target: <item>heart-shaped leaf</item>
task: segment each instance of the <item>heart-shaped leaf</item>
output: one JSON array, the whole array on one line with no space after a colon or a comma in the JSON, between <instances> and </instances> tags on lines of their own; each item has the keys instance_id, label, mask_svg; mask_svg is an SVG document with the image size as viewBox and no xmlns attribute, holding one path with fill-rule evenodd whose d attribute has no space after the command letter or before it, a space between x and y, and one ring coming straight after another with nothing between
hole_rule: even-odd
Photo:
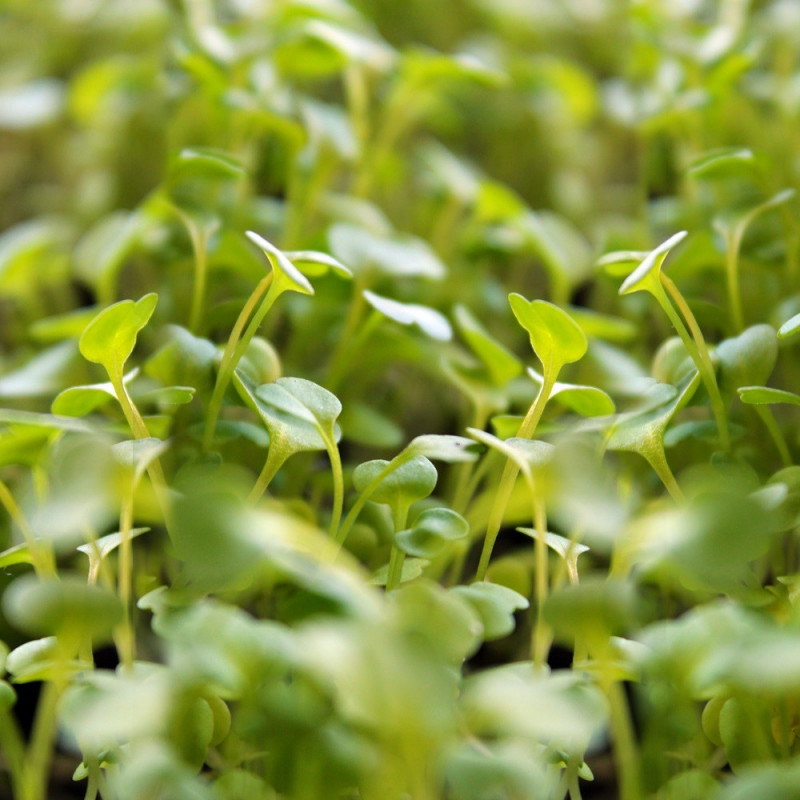
<instances>
[{"instance_id":1,"label":"heart-shaped leaf","mask_svg":"<svg viewBox=\"0 0 800 800\"><path fill-rule=\"evenodd\" d=\"M327 449L325 438L336 417L341 406L335 396L314 384L316 388L306 392L305 399L313 405L309 408L292 390L292 384L278 386L278 382L254 386L237 367L234 375L234 384L245 402L259 414L270 434L270 448L278 447L286 451L286 457L296 452ZM334 439L339 439L338 429L334 426L330 431ZM282 379L278 381L302 381L302 379Z\"/></svg>"},{"instance_id":2,"label":"heart-shaped leaf","mask_svg":"<svg viewBox=\"0 0 800 800\"><path fill-rule=\"evenodd\" d=\"M621 415L613 427L607 443L607 449L644 453L663 447L663 436L668 425L677 412L689 402L699 383L700 377L698 372L694 371L683 379L673 397L663 404L643 412L633 412ZM661 391L656 392L661 397Z\"/></svg>"},{"instance_id":3,"label":"heart-shaped leaf","mask_svg":"<svg viewBox=\"0 0 800 800\"><path fill-rule=\"evenodd\" d=\"M415 325L426 334L432 338L441 341L449 341L452 337L452 329L449 322L440 312L423 305L404 303L378 295L368 290L364 290L363 294L368 303L383 315L403 325Z\"/></svg>"},{"instance_id":4,"label":"heart-shaped leaf","mask_svg":"<svg viewBox=\"0 0 800 800\"><path fill-rule=\"evenodd\" d=\"M778 343L774 328L767 324L758 324L750 327L737 336L723 341L715 348L719 362L722 380L732 389L744 386L762 385L768 380L776 364L778 353Z\"/></svg>"},{"instance_id":5,"label":"heart-shaped leaf","mask_svg":"<svg viewBox=\"0 0 800 800\"><path fill-rule=\"evenodd\" d=\"M117 376L121 378L124 365L135 346L138 334L146 325L152 315L158 300L158 294L150 293L137 301L127 300L120 301L104 309L88 324L80 338L79 347L84 357L91 362L102 364L112 377Z\"/></svg>"},{"instance_id":6,"label":"heart-shaped leaf","mask_svg":"<svg viewBox=\"0 0 800 800\"><path fill-rule=\"evenodd\" d=\"M504 637L511 633L515 628L514 611L528 609L529 603L527 599L513 590L506 587L479 580L467 586L457 586L450 590L470 602L477 612L483 624L483 639L487 641Z\"/></svg>"},{"instance_id":7,"label":"heart-shaped leaf","mask_svg":"<svg viewBox=\"0 0 800 800\"><path fill-rule=\"evenodd\" d=\"M438 474L433 464L423 456L414 456L387 474L373 491L370 498L376 502L390 505L393 509L407 507L414 502L430 495L436 485ZM383 460L373 460L361 464L353 471L353 484L357 491L362 492L389 466L390 462Z\"/></svg>"},{"instance_id":8,"label":"heart-shaped leaf","mask_svg":"<svg viewBox=\"0 0 800 800\"><path fill-rule=\"evenodd\" d=\"M314 289L308 280L287 257L284 253L263 237L252 231L247 231L246 236L265 253L272 269L274 290L278 293L285 291L294 291L302 294L313 295Z\"/></svg>"},{"instance_id":9,"label":"heart-shaped leaf","mask_svg":"<svg viewBox=\"0 0 800 800\"><path fill-rule=\"evenodd\" d=\"M621 286L619 290L620 295L628 294L643 290L652 292L655 286L660 286L660 274L663 263L670 251L688 235L686 231L682 231L673 235L647 254L634 271L630 273Z\"/></svg>"},{"instance_id":10,"label":"heart-shaped leaf","mask_svg":"<svg viewBox=\"0 0 800 800\"><path fill-rule=\"evenodd\" d=\"M556 374L564 364L577 361L587 352L587 343L586 336L576 322L564 311L554 304L541 300L529 301L519 294L511 294L508 301L518 322L529 334L532 348L544 367L546 373L551 370Z\"/></svg>"},{"instance_id":11,"label":"heart-shaped leaf","mask_svg":"<svg viewBox=\"0 0 800 800\"><path fill-rule=\"evenodd\" d=\"M412 527L395 535L395 543L399 549L409 555L427 559L433 559L445 549L449 542L466 537L469 532L469 525L463 517L454 511L446 508L425 509L417 519Z\"/></svg>"},{"instance_id":12,"label":"heart-shaped leaf","mask_svg":"<svg viewBox=\"0 0 800 800\"><path fill-rule=\"evenodd\" d=\"M611 397L605 392L599 388L566 383L556 381L551 391L551 397L575 412L586 417L606 416L614 413L615 405ZM544 378L532 368L528 366L527 373L540 388L544 385Z\"/></svg>"}]
</instances>

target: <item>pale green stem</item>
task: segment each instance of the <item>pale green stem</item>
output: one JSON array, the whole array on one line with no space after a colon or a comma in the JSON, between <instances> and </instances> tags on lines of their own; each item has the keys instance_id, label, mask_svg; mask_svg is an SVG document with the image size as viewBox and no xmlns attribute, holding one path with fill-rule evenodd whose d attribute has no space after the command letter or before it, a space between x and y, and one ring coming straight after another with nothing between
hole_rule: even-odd
<instances>
[{"instance_id":1,"label":"pale green stem","mask_svg":"<svg viewBox=\"0 0 800 800\"><path fill-rule=\"evenodd\" d=\"M335 539L341 519L343 507L344 493L344 482L341 458L336 442L332 439L325 438L326 448L330 462L333 481L333 502L332 513L329 528L329 535Z\"/></svg>"},{"instance_id":2,"label":"pale green stem","mask_svg":"<svg viewBox=\"0 0 800 800\"><path fill-rule=\"evenodd\" d=\"M503 471L487 525L483 548L475 578L478 582L484 580L489 564L494 545L502 525L506 508L514 487L519 470L517 465L509 459L506 463ZM550 395L557 376L558 371L545 365L542 388L531 406L518 431L518 438L531 438L538 424Z\"/></svg>"},{"instance_id":3,"label":"pale green stem","mask_svg":"<svg viewBox=\"0 0 800 800\"><path fill-rule=\"evenodd\" d=\"M40 578L49 577L56 577L56 570L53 561L52 553L48 551L37 538L25 516L5 483L0 480L0 502L22 533L30 554L32 563L37 574Z\"/></svg>"},{"instance_id":4,"label":"pale green stem","mask_svg":"<svg viewBox=\"0 0 800 800\"><path fill-rule=\"evenodd\" d=\"M118 646L120 650L120 662L127 671L132 669L135 656L135 640L131 617L132 579L133 573L133 559L131 533L133 525L133 486L131 486L123 502L120 517L120 550L118 584L118 592L123 608L123 616L118 637Z\"/></svg>"},{"instance_id":5,"label":"pale green stem","mask_svg":"<svg viewBox=\"0 0 800 800\"><path fill-rule=\"evenodd\" d=\"M532 646L533 663L536 670L541 670L546 665L551 639L551 632L544 619L544 607L549 593L548 568L548 555L546 539L546 530L547 524L545 507L543 502L536 495L533 500L534 512L534 523L536 532L535 549L535 580L536 618Z\"/></svg>"},{"instance_id":6,"label":"pale green stem","mask_svg":"<svg viewBox=\"0 0 800 800\"><path fill-rule=\"evenodd\" d=\"M109 373L110 379L126 420L136 439L143 439L150 438L150 434L143 419L128 393L120 371L113 374ZM162 507L166 522L169 523L169 511L166 480L159 460L156 456L148 465L147 471L151 479L154 491Z\"/></svg>"},{"instance_id":7,"label":"pale green stem","mask_svg":"<svg viewBox=\"0 0 800 800\"><path fill-rule=\"evenodd\" d=\"M365 275L361 274L356 276L353 289L353 295L344 324L329 362L325 386L334 393L346 371L347 363L351 358L353 350L353 341L358 335L356 331L362 318L366 302L362 292L368 286L368 281Z\"/></svg>"},{"instance_id":8,"label":"pale green stem","mask_svg":"<svg viewBox=\"0 0 800 800\"><path fill-rule=\"evenodd\" d=\"M462 515L471 497L470 488L470 481L476 461L469 461L457 465L456 472L455 485L452 496L451 508ZM484 430L489 412L481 405L475 401L474 415L470 427L479 430Z\"/></svg>"},{"instance_id":9,"label":"pale green stem","mask_svg":"<svg viewBox=\"0 0 800 800\"><path fill-rule=\"evenodd\" d=\"M685 501L685 497L670 468L663 449L657 447L642 453L642 454L656 473L673 499L677 502L681 503Z\"/></svg>"},{"instance_id":10,"label":"pale green stem","mask_svg":"<svg viewBox=\"0 0 800 800\"><path fill-rule=\"evenodd\" d=\"M19 800L46 800L48 794L47 788L57 723L57 704L62 689L56 683L48 681L43 684L39 700L26 762L26 777L24 791Z\"/></svg>"},{"instance_id":11,"label":"pale green stem","mask_svg":"<svg viewBox=\"0 0 800 800\"><path fill-rule=\"evenodd\" d=\"M350 369L355 357L380 323L383 317L376 309L371 314L363 324L356 335L352 336L344 349L341 356L336 364L336 370L331 372L328 384L330 390L335 392Z\"/></svg>"},{"instance_id":12,"label":"pale green stem","mask_svg":"<svg viewBox=\"0 0 800 800\"><path fill-rule=\"evenodd\" d=\"M744 232L744 225L736 225L727 243L726 260L726 271L728 295L731 315L736 333L742 331L744 326L739 279L739 259L741 244Z\"/></svg>"},{"instance_id":13,"label":"pale green stem","mask_svg":"<svg viewBox=\"0 0 800 800\"><path fill-rule=\"evenodd\" d=\"M391 552L386 587L387 592L394 590L400 585L402 577L402 571L405 559L405 554L393 543ZM393 517L394 529L394 535L406 528L409 507L406 503L394 509Z\"/></svg>"},{"instance_id":14,"label":"pale green stem","mask_svg":"<svg viewBox=\"0 0 800 800\"><path fill-rule=\"evenodd\" d=\"M221 359L214 388L208 405L203 442L203 450L210 449L218 417L221 410L224 395L238 361L234 361L236 350L247 321L264 294L269 289L273 279L272 272L260 281L248 299L239 316L232 330ZM265 303L270 299L268 293Z\"/></svg>"},{"instance_id":15,"label":"pale green stem","mask_svg":"<svg viewBox=\"0 0 800 800\"><path fill-rule=\"evenodd\" d=\"M622 686L617 682L611 682L605 688L609 703L610 723L616 771L619 778L619 800L638 800L642 797L639 755L627 701Z\"/></svg>"},{"instance_id":16,"label":"pale green stem","mask_svg":"<svg viewBox=\"0 0 800 800\"><path fill-rule=\"evenodd\" d=\"M193 249L195 270L192 301L190 316L189 328L192 333L197 333L200 325L205 300L207 277L207 237L199 232L194 224L190 224L189 231Z\"/></svg>"},{"instance_id":17,"label":"pale green stem","mask_svg":"<svg viewBox=\"0 0 800 800\"><path fill-rule=\"evenodd\" d=\"M13 712L9 709L0 710L0 747L5 757L5 765L10 777L14 798L22 798L26 780L25 765L25 749L22 734Z\"/></svg>"},{"instance_id":18,"label":"pale green stem","mask_svg":"<svg viewBox=\"0 0 800 800\"><path fill-rule=\"evenodd\" d=\"M287 459L284 449L273 446L271 441L266 461L248 498L251 503L257 502L263 495L272 480Z\"/></svg>"},{"instance_id":19,"label":"pale green stem","mask_svg":"<svg viewBox=\"0 0 800 800\"><path fill-rule=\"evenodd\" d=\"M673 282L662 273L661 280L686 320L686 326L659 284L654 295L675 328L699 370L708 393L723 449L729 452L731 445L726 410L716 380L708 349L701 332L691 311ZM691 333L686 329L688 324Z\"/></svg>"},{"instance_id":20,"label":"pale green stem","mask_svg":"<svg viewBox=\"0 0 800 800\"><path fill-rule=\"evenodd\" d=\"M770 435L779 453L783 466L787 467L792 465L792 458L785 438L776 421L771 409L768 405L755 405L754 408L758 414Z\"/></svg>"}]
</instances>

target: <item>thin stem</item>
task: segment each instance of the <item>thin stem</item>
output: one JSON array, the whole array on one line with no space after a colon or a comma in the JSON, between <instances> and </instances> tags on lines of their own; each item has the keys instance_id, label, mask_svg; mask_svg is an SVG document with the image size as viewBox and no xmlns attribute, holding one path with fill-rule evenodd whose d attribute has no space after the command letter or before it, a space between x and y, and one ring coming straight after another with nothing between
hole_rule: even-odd
<instances>
[{"instance_id":1,"label":"thin stem","mask_svg":"<svg viewBox=\"0 0 800 800\"><path fill-rule=\"evenodd\" d=\"M534 667L539 671L546 665L551 636L549 629L544 620L544 607L549 593L548 556L546 538L546 515L544 503L536 496L534 500L534 521L536 533L535 546L535 583L536 617L533 639L533 659Z\"/></svg>"},{"instance_id":2,"label":"thin stem","mask_svg":"<svg viewBox=\"0 0 800 800\"><path fill-rule=\"evenodd\" d=\"M744 329L744 325L739 278L739 258L744 229L744 225L736 225L727 243L726 260L726 272L728 296L731 315L736 333Z\"/></svg>"},{"instance_id":3,"label":"thin stem","mask_svg":"<svg viewBox=\"0 0 800 800\"><path fill-rule=\"evenodd\" d=\"M56 576L56 571L51 552L40 543L22 511L5 483L0 480L0 502L22 533L30 554L32 563L39 578Z\"/></svg>"},{"instance_id":4,"label":"thin stem","mask_svg":"<svg viewBox=\"0 0 800 800\"><path fill-rule=\"evenodd\" d=\"M198 233L193 225L190 231L194 252L195 266L195 276L189 326L191 332L196 333L200 325L205 300L207 277L207 237Z\"/></svg>"},{"instance_id":5,"label":"thin stem","mask_svg":"<svg viewBox=\"0 0 800 800\"><path fill-rule=\"evenodd\" d=\"M48 681L44 683L37 708L26 764L26 773L25 790L20 800L44 800L47 796L47 785L57 722L56 709L61 689L56 683Z\"/></svg>"},{"instance_id":6,"label":"thin stem","mask_svg":"<svg viewBox=\"0 0 800 800\"><path fill-rule=\"evenodd\" d=\"M221 410L224 395L238 361L234 362L235 352L241 336L247 322L257 305L272 283L273 277L271 273L260 281L248 299L239 316L232 330L222 356L215 385L208 406L203 442L203 450L210 449L218 417Z\"/></svg>"},{"instance_id":7,"label":"thin stem","mask_svg":"<svg viewBox=\"0 0 800 800\"><path fill-rule=\"evenodd\" d=\"M783 434L775 419L774 414L768 405L755 405L754 408L763 422L779 453L783 466L787 467L792 465L792 458L787 443Z\"/></svg>"},{"instance_id":8,"label":"thin stem","mask_svg":"<svg viewBox=\"0 0 800 800\"><path fill-rule=\"evenodd\" d=\"M22 734L16 719L11 711L7 709L0 711L0 747L5 755L5 766L9 773L13 790L13 796L22 798L26 778L25 773L24 744Z\"/></svg>"},{"instance_id":9,"label":"thin stem","mask_svg":"<svg viewBox=\"0 0 800 800\"><path fill-rule=\"evenodd\" d=\"M123 619L120 625L120 632L118 644L120 651L120 660L124 668L128 670L132 669L135 656L135 642L131 618L131 611L133 559L131 533L133 525L133 486L131 486L124 499L122 506L120 518L120 550L118 584L118 592L123 608Z\"/></svg>"},{"instance_id":10,"label":"thin stem","mask_svg":"<svg viewBox=\"0 0 800 800\"><path fill-rule=\"evenodd\" d=\"M405 558L405 554L393 543L391 552L386 587L387 592L394 590L400 585L402 577L402 571ZM405 503L394 509L393 517L394 529L395 535L406 528L409 507Z\"/></svg>"},{"instance_id":11,"label":"thin stem","mask_svg":"<svg viewBox=\"0 0 800 800\"><path fill-rule=\"evenodd\" d=\"M641 800L641 783L638 754L634 732L627 701L621 683L611 682L606 688L606 694L609 702L610 722L616 769L619 780L619 800Z\"/></svg>"},{"instance_id":12,"label":"thin stem","mask_svg":"<svg viewBox=\"0 0 800 800\"><path fill-rule=\"evenodd\" d=\"M120 372L115 374L108 374L127 422L136 439L143 439L150 438L150 434L144 421L128 393ZM167 522L169 518L169 509L167 499L167 483L159 460L157 456L150 461L147 467L147 471Z\"/></svg>"},{"instance_id":13,"label":"thin stem","mask_svg":"<svg viewBox=\"0 0 800 800\"><path fill-rule=\"evenodd\" d=\"M669 466L663 449L657 448L652 448L654 449L643 454L646 459L658 476L673 499L677 502L681 503L685 501L685 496L679 486Z\"/></svg>"},{"instance_id":14,"label":"thin stem","mask_svg":"<svg viewBox=\"0 0 800 800\"><path fill-rule=\"evenodd\" d=\"M343 327L329 362L327 377L325 384L330 391L335 392L346 371L347 362L351 359L354 347L353 340L356 336L356 330L362 318L366 302L363 292L368 283L366 277L362 274L356 277L352 298Z\"/></svg>"},{"instance_id":15,"label":"thin stem","mask_svg":"<svg viewBox=\"0 0 800 800\"><path fill-rule=\"evenodd\" d=\"M325 439L325 443L330 462L333 481L333 502L332 513L329 528L329 535L335 539L341 519L343 509L344 489L344 482L341 458L336 441Z\"/></svg>"},{"instance_id":16,"label":"thin stem","mask_svg":"<svg viewBox=\"0 0 800 800\"><path fill-rule=\"evenodd\" d=\"M484 580L489 564L493 548L503 522L504 514L518 475L519 468L510 458L506 463L503 471L487 525L483 548L475 578L478 582ZM557 376L557 370L545 366L542 386L539 393L523 421L518 432L519 438L531 438L538 424L550 395Z\"/></svg>"},{"instance_id":17,"label":"thin stem","mask_svg":"<svg viewBox=\"0 0 800 800\"><path fill-rule=\"evenodd\" d=\"M287 457L284 448L274 447L274 442L270 442L270 446L266 461L248 498L251 503L256 503L262 496L278 471L285 462Z\"/></svg>"},{"instance_id":18,"label":"thin stem","mask_svg":"<svg viewBox=\"0 0 800 800\"><path fill-rule=\"evenodd\" d=\"M675 285L669 278L662 274L661 279L664 286L670 294L686 320L686 325L670 302L660 285L654 295L675 328L699 370L708 393L720 438L720 443L725 451L729 451L731 446L726 410L717 384L707 346L701 332L691 311ZM691 330L691 336L687 328L687 324Z\"/></svg>"}]
</instances>

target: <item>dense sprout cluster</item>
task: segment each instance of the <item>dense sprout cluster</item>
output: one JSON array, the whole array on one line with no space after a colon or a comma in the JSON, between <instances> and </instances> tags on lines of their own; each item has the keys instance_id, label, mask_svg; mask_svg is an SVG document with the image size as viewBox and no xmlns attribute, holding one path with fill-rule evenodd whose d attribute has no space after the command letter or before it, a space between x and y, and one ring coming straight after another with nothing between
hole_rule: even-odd
<instances>
[{"instance_id":1,"label":"dense sprout cluster","mask_svg":"<svg viewBox=\"0 0 800 800\"><path fill-rule=\"evenodd\" d=\"M800 329L798 186L800 179L800 8L794 1L366 0L7 0L0 22L0 562L0 741L5 795L25 800L74 796L112 800L340 799L488 800L797 798L800 785L800 465L800 381L794 337Z\"/></svg>"}]
</instances>

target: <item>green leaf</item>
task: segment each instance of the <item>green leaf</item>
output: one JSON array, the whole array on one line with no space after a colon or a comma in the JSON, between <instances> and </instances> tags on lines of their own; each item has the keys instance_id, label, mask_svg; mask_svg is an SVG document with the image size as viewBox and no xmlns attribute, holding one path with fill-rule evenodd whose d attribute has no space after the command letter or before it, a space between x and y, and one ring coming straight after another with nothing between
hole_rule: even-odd
<instances>
[{"instance_id":1,"label":"green leaf","mask_svg":"<svg viewBox=\"0 0 800 800\"><path fill-rule=\"evenodd\" d=\"M403 431L392 419L366 404L351 401L344 407L340 420L343 436L346 440L371 447L391 449L397 448L405 438Z\"/></svg>"},{"instance_id":2,"label":"green leaf","mask_svg":"<svg viewBox=\"0 0 800 800\"><path fill-rule=\"evenodd\" d=\"M589 339L600 339L608 342L619 343L626 343L635 339L639 331L638 326L631 320L606 314L587 308L569 305L568 312Z\"/></svg>"},{"instance_id":3,"label":"green leaf","mask_svg":"<svg viewBox=\"0 0 800 800\"><path fill-rule=\"evenodd\" d=\"M722 381L733 390L743 386L762 385L768 380L777 362L778 350L778 343L775 331L769 324L758 324L750 327L737 336L723 341L716 348L716 354L719 360Z\"/></svg>"},{"instance_id":4,"label":"green leaf","mask_svg":"<svg viewBox=\"0 0 800 800\"><path fill-rule=\"evenodd\" d=\"M314 289L308 280L287 257L284 253L258 234L252 231L247 231L246 236L265 253L272 269L274 284L281 291L294 291L302 294L313 295Z\"/></svg>"},{"instance_id":5,"label":"green leaf","mask_svg":"<svg viewBox=\"0 0 800 800\"><path fill-rule=\"evenodd\" d=\"M542 363L546 372L550 370L558 371L563 364L574 362L582 358L586 352L588 344L584 333L575 321L564 311L554 304L542 300L528 301L520 294L511 294L508 299L513 312L520 325L528 332L533 350Z\"/></svg>"},{"instance_id":6,"label":"green leaf","mask_svg":"<svg viewBox=\"0 0 800 800\"><path fill-rule=\"evenodd\" d=\"M410 506L414 502L430 495L437 484L438 474L435 467L426 457L418 455L404 462L383 478L370 497L376 502L386 504L396 509ZM362 492L383 472L390 462L383 460L373 460L361 464L354 469L353 476L353 485L357 491Z\"/></svg>"},{"instance_id":7,"label":"green leaf","mask_svg":"<svg viewBox=\"0 0 800 800\"><path fill-rule=\"evenodd\" d=\"M660 284L660 274L663 263L670 251L688 235L685 230L675 234L647 254L634 271L629 274L622 284L619 290L620 295L628 294L643 290L652 292L652 287Z\"/></svg>"},{"instance_id":8,"label":"green leaf","mask_svg":"<svg viewBox=\"0 0 800 800\"><path fill-rule=\"evenodd\" d=\"M78 338L91 320L97 313L97 309L94 305L59 314L55 316L47 317L34 321L29 327L28 331L33 340L40 343L49 343L69 339Z\"/></svg>"},{"instance_id":9,"label":"green leaf","mask_svg":"<svg viewBox=\"0 0 800 800\"><path fill-rule=\"evenodd\" d=\"M550 396L573 411L583 416L589 417L606 416L614 413L615 405L611 397L601 389L590 386L583 386L555 381ZM527 373L541 389L544 382L543 377L532 368L528 366Z\"/></svg>"},{"instance_id":10,"label":"green leaf","mask_svg":"<svg viewBox=\"0 0 800 800\"><path fill-rule=\"evenodd\" d=\"M700 378L699 373L695 370L684 378L671 398L664 402L662 391L664 384L658 384L654 386L651 393L661 402L654 408L646 406L643 412L630 412L619 416L618 420L613 427L607 443L607 449L637 452L646 456L655 448L662 448L664 432L675 414L689 402L699 384Z\"/></svg>"},{"instance_id":11,"label":"green leaf","mask_svg":"<svg viewBox=\"0 0 800 800\"><path fill-rule=\"evenodd\" d=\"M548 547L558 554L564 561L567 566L570 577L573 583L577 583L578 579L578 573L577 562L580 555L591 550L588 546L575 542L560 535L550 532L545 532L545 541ZM535 540L538 539L538 533L534 528L522 527L518 527L517 530Z\"/></svg>"},{"instance_id":12,"label":"green leaf","mask_svg":"<svg viewBox=\"0 0 800 800\"><path fill-rule=\"evenodd\" d=\"M737 391L742 402L752 405L787 404L800 405L800 395L785 390L777 389L761 386L741 386Z\"/></svg>"},{"instance_id":13,"label":"green leaf","mask_svg":"<svg viewBox=\"0 0 800 800\"><path fill-rule=\"evenodd\" d=\"M52 413L69 417L82 417L96 410L117 397L112 382L104 382L93 384L69 387L58 394L54 400L51 407ZM123 376L123 384L127 384L139 375L139 367L130 371L127 375Z\"/></svg>"},{"instance_id":14,"label":"green leaf","mask_svg":"<svg viewBox=\"0 0 800 800\"><path fill-rule=\"evenodd\" d=\"M636 625L642 614L640 599L633 584L619 580L602 580L593 577L577 585L567 585L553 592L547 599L544 610L545 618L552 627L560 641L570 644L575 637L601 643L611 635L622 634Z\"/></svg>"},{"instance_id":15,"label":"green leaf","mask_svg":"<svg viewBox=\"0 0 800 800\"><path fill-rule=\"evenodd\" d=\"M742 168L752 169L756 163L753 151L748 148L734 147L725 147L708 151L691 162L687 170L687 174L694 178L715 177L725 177L739 174Z\"/></svg>"},{"instance_id":16,"label":"green leaf","mask_svg":"<svg viewBox=\"0 0 800 800\"><path fill-rule=\"evenodd\" d=\"M395 543L398 548L409 555L427 559L432 559L445 550L449 542L466 537L469 533L469 525L465 519L454 511L446 508L434 508L423 511L411 528L395 533Z\"/></svg>"},{"instance_id":17,"label":"green leaf","mask_svg":"<svg viewBox=\"0 0 800 800\"><path fill-rule=\"evenodd\" d=\"M170 177L173 181L187 178L241 178L246 175L246 171L242 163L225 151L213 148L203 148L193 147L182 149L174 159L170 167Z\"/></svg>"},{"instance_id":18,"label":"green leaf","mask_svg":"<svg viewBox=\"0 0 800 800\"><path fill-rule=\"evenodd\" d=\"M513 590L501 585L481 581L465 586L455 586L450 591L467 600L476 610L483 624L483 637L485 641L502 638L511 633L515 628L514 611L528 609L529 603L527 599Z\"/></svg>"},{"instance_id":19,"label":"green leaf","mask_svg":"<svg viewBox=\"0 0 800 800\"><path fill-rule=\"evenodd\" d=\"M465 437L442 434L424 434L417 437L410 442L400 455L404 458L411 456L417 457L422 456L429 459L443 461L449 463L476 461L482 449L473 441Z\"/></svg>"},{"instance_id":20,"label":"green leaf","mask_svg":"<svg viewBox=\"0 0 800 800\"><path fill-rule=\"evenodd\" d=\"M324 437L331 441L338 440L335 423L342 409L341 403L334 394L311 381L299 378L285 377L268 384L263 384L255 388L255 396L258 402L259 410L287 425L310 424Z\"/></svg>"},{"instance_id":21,"label":"green leaf","mask_svg":"<svg viewBox=\"0 0 800 800\"><path fill-rule=\"evenodd\" d=\"M118 531L104 536L92 542L87 543L77 547L77 550L87 555L91 562L99 562L103 560L122 543L122 533ZM147 527L138 527L130 530L128 535L130 539L134 539L151 529Z\"/></svg>"},{"instance_id":22,"label":"green leaf","mask_svg":"<svg viewBox=\"0 0 800 800\"><path fill-rule=\"evenodd\" d=\"M314 251L288 251L284 253L288 259L300 269L303 273L312 277L318 277L330 272L340 278L349 279L353 277L352 271L332 256L325 253Z\"/></svg>"},{"instance_id":23,"label":"green leaf","mask_svg":"<svg viewBox=\"0 0 800 800\"><path fill-rule=\"evenodd\" d=\"M91 362L102 364L113 378L116 374L121 378L124 365L134 349L138 334L146 325L151 317L159 297L153 292L136 301L128 300L119 301L100 312L87 326L81 336L79 344L82 355Z\"/></svg>"},{"instance_id":24,"label":"green leaf","mask_svg":"<svg viewBox=\"0 0 800 800\"><path fill-rule=\"evenodd\" d=\"M6 662L6 668L13 677L15 683L24 683L47 680L62 680L70 675L94 668L92 663L78 660L72 660L65 662L57 639L54 635L24 643L9 653Z\"/></svg>"},{"instance_id":25,"label":"green leaf","mask_svg":"<svg viewBox=\"0 0 800 800\"><path fill-rule=\"evenodd\" d=\"M400 584L406 583L420 577L430 562L422 558L406 558L403 563L401 573ZM370 584L377 586L386 586L388 579L389 565L387 563L374 572L370 580Z\"/></svg>"},{"instance_id":26,"label":"green leaf","mask_svg":"<svg viewBox=\"0 0 800 800\"><path fill-rule=\"evenodd\" d=\"M403 325L415 325L431 338L441 341L449 341L452 337L452 329L446 318L436 310L422 305L404 303L378 295L368 290L364 290L363 294L368 303L383 315Z\"/></svg>"},{"instance_id":27,"label":"green leaf","mask_svg":"<svg viewBox=\"0 0 800 800\"><path fill-rule=\"evenodd\" d=\"M16 369L0 376L0 398L30 398L50 395L62 387L68 380L68 376L75 363L77 352L74 342L68 341L53 346L33 356Z\"/></svg>"},{"instance_id":28,"label":"green leaf","mask_svg":"<svg viewBox=\"0 0 800 800\"><path fill-rule=\"evenodd\" d=\"M426 242L416 237L405 235L379 235L364 227L348 223L337 223L330 228L328 235L330 246L337 258L348 265L357 273L373 271L396 277L423 277L439 281L446 276L445 266Z\"/></svg>"},{"instance_id":29,"label":"green leaf","mask_svg":"<svg viewBox=\"0 0 800 800\"><path fill-rule=\"evenodd\" d=\"M779 329L777 335L780 340L788 340L794 338L800 329L800 313L798 313L782 324Z\"/></svg>"},{"instance_id":30,"label":"green leaf","mask_svg":"<svg viewBox=\"0 0 800 800\"><path fill-rule=\"evenodd\" d=\"M0 568L6 568L18 564L33 564L28 544L23 542L6 549L0 553Z\"/></svg>"},{"instance_id":31,"label":"green leaf","mask_svg":"<svg viewBox=\"0 0 800 800\"><path fill-rule=\"evenodd\" d=\"M504 386L521 372L522 366L519 359L491 336L475 318L464 305L459 304L454 309L454 318L459 331L473 352L480 360L488 372L493 383L499 387Z\"/></svg>"},{"instance_id":32,"label":"green leaf","mask_svg":"<svg viewBox=\"0 0 800 800\"><path fill-rule=\"evenodd\" d=\"M116 594L104 588L89 585L79 576L63 575L60 580L50 579L41 579L34 575L25 575L16 579L6 591L3 597L3 609L10 622L22 630L35 635L56 635L78 639L85 636L103 637L109 634L114 626L122 620L122 607Z\"/></svg>"}]
</instances>

